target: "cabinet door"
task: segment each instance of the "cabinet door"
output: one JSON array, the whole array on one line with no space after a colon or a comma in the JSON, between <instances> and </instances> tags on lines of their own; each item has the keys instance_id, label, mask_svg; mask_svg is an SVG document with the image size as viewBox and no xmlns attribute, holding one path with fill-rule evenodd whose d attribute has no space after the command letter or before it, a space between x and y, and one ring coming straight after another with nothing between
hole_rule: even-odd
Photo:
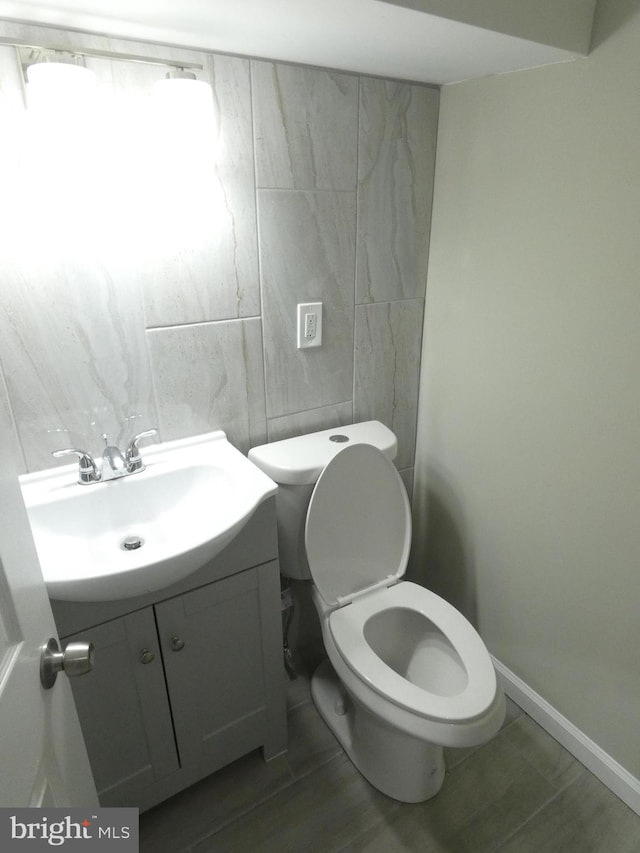
<instances>
[{"instance_id":1,"label":"cabinet door","mask_svg":"<svg viewBox=\"0 0 640 853\"><path fill-rule=\"evenodd\" d=\"M65 638L62 644L76 639L89 640L95 645L95 665L91 672L71 682L101 805L136 805L138 794L156 780L176 770L178 761L153 611L150 607Z\"/></svg>"},{"instance_id":2,"label":"cabinet door","mask_svg":"<svg viewBox=\"0 0 640 853\"><path fill-rule=\"evenodd\" d=\"M157 605L156 611L181 765L205 768L210 772L263 744L268 726L262 644L262 630L258 576L256 570L249 570Z\"/></svg>"}]
</instances>

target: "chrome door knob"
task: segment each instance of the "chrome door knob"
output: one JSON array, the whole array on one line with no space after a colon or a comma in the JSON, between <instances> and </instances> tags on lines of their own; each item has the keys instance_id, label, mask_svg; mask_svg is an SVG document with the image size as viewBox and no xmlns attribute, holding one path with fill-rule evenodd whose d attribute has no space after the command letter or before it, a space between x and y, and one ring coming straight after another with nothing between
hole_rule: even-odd
<instances>
[{"instance_id":1,"label":"chrome door knob","mask_svg":"<svg viewBox=\"0 0 640 853\"><path fill-rule=\"evenodd\" d=\"M54 685L59 671L64 671L70 678L87 673L93 668L95 652L93 644L89 642L72 642L67 645L64 651L60 650L58 642L55 638L50 638L47 644L42 647L40 665L40 680L44 689L49 689Z\"/></svg>"},{"instance_id":2,"label":"chrome door knob","mask_svg":"<svg viewBox=\"0 0 640 853\"><path fill-rule=\"evenodd\" d=\"M155 654L145 647L141 650L140 657L140 662L143 664L150 664L155 658Z\"/></svg>"}]
</instances>

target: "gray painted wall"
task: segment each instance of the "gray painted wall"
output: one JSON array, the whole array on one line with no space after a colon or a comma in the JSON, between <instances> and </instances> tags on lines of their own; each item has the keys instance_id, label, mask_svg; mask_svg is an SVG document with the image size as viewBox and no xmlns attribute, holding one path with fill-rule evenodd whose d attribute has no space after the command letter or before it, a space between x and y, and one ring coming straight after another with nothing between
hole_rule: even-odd
<instances>
[{"instance_id":1,"label":"gray painted wall","mask_svg":"<svg viewBox=\"0 0 640 853\"><path fill-rule=\"evenodd\" d=\"M51 450L72 445L99 452L103 431L122 445L132 433L157 425L164 441L221 428L240 449L298 433L371 418L381 419L400 436L399 466L410 479L413 464L419 368L439 93L428 87L10 24L0 24L3 36L78 48L85 46L200 63L213 87L219 126L207 170L197 171L210 143L203 138L177 139L178 156L165 155L171 127L151 138L141 116L144 96L166 68L91 59L101 90L131 101L130 123L115 135L108 125L93 139L87 122L79 122L73 136L66 126L7 148L22 111L21 81L13 48L0 48L0 116L9 130L0 146L0 167L5 187L24 168L24 182L0 200L0 218L7 236L0 251L0 356L26 471L52 466ZM324 347L300 352L294 347L296 302L315 300L324 302ZM50 145L57 132L84 168L80 181L73 165L61 172ZM144 174L154 156L158 162L156 181Z\"/></svg>"},{"instance_id":2,"label":"gray painted wall","mask_svg":"<svg viewBox=\"0 0 640 853\"><path fill-rule=\"evenodd\" d=\"M596 0L564 0L560 4L555 0L482 0L481 4L474 0L385 0L393 4L491 30L546 44L552 44L565 49L586 54L589 48L593 16Z\"/></svg>"},{"instance_id":3,"label":"gray painted wall","mask_svg":"<svg viewBox=\"0 0 640 853\"><path fill-rule=\"evenodd\" d=\"M427 301L414 499L416 520L413 572L462 608L478 626L492 653L626 768L640 778L638 711L640 704L640 569L640 391L640 237L640 15L637 2L606 0L598 5L592 55L576 62L449 86L442 91Z\"/></svg>"}]
</instances>

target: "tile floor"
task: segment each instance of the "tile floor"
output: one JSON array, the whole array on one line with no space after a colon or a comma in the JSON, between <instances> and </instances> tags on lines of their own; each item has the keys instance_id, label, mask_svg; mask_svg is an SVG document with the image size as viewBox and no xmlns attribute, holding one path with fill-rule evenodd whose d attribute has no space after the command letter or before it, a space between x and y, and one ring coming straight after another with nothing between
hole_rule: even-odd
<instances>
[{"instance_id":1,"label":"tile floor","mask_svg":"<svg viewBox=\"0 0 640 853\"><path fill-rule=\"evenodd\" d=\"M307 677L303 674L288 685L289 723L289 749L286 755L265 764L259 751L249 755L140 816L140 853L329 853L333 851L395 853L399 851L430 853L591 853L634 853L640 850L640 819L530 718L509 700L504 728L491 742L477 749L446 750L448 772L441 792L429 802L413 805L394 802L370 786L349 762L310 701Z\"/></svg>"}]
</instances>

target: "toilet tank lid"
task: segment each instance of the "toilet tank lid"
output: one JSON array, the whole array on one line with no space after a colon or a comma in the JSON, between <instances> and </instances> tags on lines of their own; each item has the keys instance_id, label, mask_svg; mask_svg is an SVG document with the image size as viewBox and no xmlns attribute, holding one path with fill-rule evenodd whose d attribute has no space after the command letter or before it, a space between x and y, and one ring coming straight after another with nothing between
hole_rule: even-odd
<instances>
[{"instance_id":1,"label":"toilet tank lid","mask_svg":"<svg viewBox=\"0 0 640 853\"><path fill-rule=\"evenodd\" d=\"M252 448L248 454L249 459L276 482L280 484L295 485L313 484L331 459L342 450L351 444L363 443L372 445L381 451L391 460L395 458L397 451L397 440L395 434L381 422L373 420L357 423L298 436Z\"/></svg>"}]
</instances>

